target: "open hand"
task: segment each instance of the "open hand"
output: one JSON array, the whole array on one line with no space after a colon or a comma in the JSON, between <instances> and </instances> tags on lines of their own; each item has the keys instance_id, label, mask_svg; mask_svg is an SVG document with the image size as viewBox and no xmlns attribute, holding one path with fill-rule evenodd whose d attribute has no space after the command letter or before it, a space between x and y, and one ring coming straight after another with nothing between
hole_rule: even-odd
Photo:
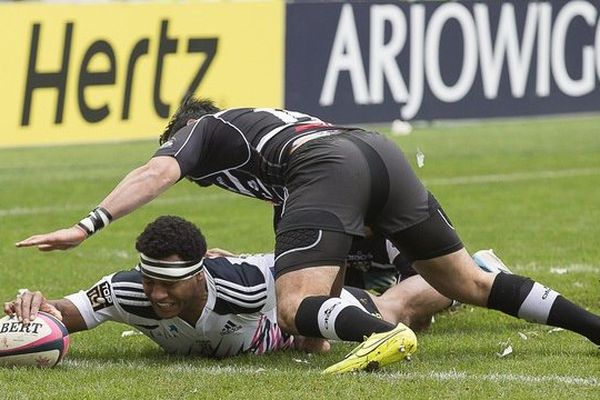
<instances>
[{"instance_id":1,"label":"open hand","mask_svg":"<svg viewBox=\"0 0 600 400\"><path fill-rule=\"evenodd\" d=\"M29 247L36 246L41 251L66 250L77 246L87 238L87 234L82 229L75 225L75 226L45 234L35 235L16 243L16 247Z\"/></svg>"}]
</instances>

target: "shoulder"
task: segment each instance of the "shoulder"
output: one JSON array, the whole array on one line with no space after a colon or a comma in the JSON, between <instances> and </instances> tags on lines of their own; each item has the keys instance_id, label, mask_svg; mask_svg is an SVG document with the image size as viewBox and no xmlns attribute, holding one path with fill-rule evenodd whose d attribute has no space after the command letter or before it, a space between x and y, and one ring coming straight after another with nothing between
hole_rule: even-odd
<instances>
[{"instance_id":1,"label":"shoulder","mask_svg":"<svg viewBox=\"0 0 600 400\"><path fill-rule=\"evenodd\" d=\"M143 290L142 277L140 270L133 269L133 270L119 272L113 275L111 279L111 284L114 300L125 312L144 318L153 319L160 319L154 312L150 302Z\"/></svg>"},{"instance_id":2,"label":"shoulder","mask_svg":"<svg viewBox=\"0 0 600 400\"><path fill-rule=\"evenodd\" d=\"M269 270L245 261L239 258L215 258L205 260L205 274L209 288L212 292L214 304L210 307L218 314L238 314L258 312L264 307L270 294L270 290L274 290L273 280Z\"/></svg>"},{"instance_id":3,"label":"shoulder","mask_svg":"<svg viewBox=\"0 0 600 400\"><path fill-rule=\"evenodd\" d=\"M266 275L268 271L268 266L259 259L251 257L218 257L216 258L206 259L204 263L206 269L213 278L219 282L239 285L249 287L257 285L265 284L267 279Z\"/></svg>"}]
</instances>

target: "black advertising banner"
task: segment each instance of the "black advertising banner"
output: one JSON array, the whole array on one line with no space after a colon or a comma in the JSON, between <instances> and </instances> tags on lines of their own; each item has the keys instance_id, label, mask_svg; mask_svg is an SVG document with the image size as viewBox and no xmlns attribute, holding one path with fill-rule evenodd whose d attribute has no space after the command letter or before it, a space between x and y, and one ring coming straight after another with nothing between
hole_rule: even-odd
<instances>
[{"instance_id":1,"label":"black advertising banner","mask_svg":"<svg viewBox=\"0 0 600 400\"><path fill-rule=\"evenodd\" d=\"M297 1L286 6L285 106L338 122L382 122L396 119L419 120L497 117L600 111L600 1L513 1L337 2L319 2Z\"/></svg>"}]
</instances>

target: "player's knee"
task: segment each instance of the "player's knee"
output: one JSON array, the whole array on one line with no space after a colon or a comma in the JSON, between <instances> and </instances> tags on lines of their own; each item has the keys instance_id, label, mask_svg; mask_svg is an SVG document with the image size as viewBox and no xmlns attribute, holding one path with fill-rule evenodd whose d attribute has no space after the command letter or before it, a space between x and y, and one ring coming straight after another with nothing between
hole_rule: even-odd
<instances>
[{"instance_id":1,"label":"player's knee","mask_svg":"<svg viewBox=\"0 0 600 400\"><path fill-rule=\"evenodd\" d=\"M294 301L294 299L287 298L282 300L278 295L277 310L277 319L279 327L285 332L292 334L296 334L297 330L295 324L295 319L298 308L300 301Z\"/></svg>"}]
</instances>

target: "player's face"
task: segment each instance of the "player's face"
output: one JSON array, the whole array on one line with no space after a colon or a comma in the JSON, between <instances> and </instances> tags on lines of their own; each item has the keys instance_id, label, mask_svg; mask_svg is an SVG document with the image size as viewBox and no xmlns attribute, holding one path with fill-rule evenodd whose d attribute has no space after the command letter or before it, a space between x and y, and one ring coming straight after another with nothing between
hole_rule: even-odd
<instances>
[{"instance_id":1,"label":"player's face","mask_svg":"<svg viewBox=\"0 0 600 400\"><path fill-rule=\"evenodd\" d=\"M167 281L143 277L143 283L144 291L157 315L162 318L173 318L178 316L186 319L197 319L200 315L203 308L202 300L204 297L202 292L203 284L202 272L199 274L186 280L176 281Z\"/></svg>"}]
</instances>

